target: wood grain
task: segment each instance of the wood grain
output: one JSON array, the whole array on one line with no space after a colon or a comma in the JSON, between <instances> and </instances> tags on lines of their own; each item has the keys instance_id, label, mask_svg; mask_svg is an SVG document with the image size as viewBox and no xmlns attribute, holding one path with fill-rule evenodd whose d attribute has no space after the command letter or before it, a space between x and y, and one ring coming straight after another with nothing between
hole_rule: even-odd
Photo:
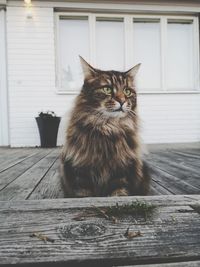
<instances>
[{"instance_id":1,"label":"wood grain","mask_svg":"<svg viewBox=\"0 0 200 267\"><path fill-rule=\"evenodd\" d=\"M0 266L13 264L13 266L63 266L117 266L178 267L200 266L200 182L199 167L200 151L196 149L183 149L151 152L147 157L152 177L150 195L145 197L117 197L73 199L62 199L63 195L59 177L59 161L58 157L60 149L50 149L48 150L28 148L24 149L0 149L0 200L6 200L0 202ZM137 201L144 201L156 205L155 212L148 218L126 216L119 218L117 223L97 216L83 217L81 222L74 219L92 206L101 207L111 206L117 203L121 205ZM128 227L131 232L141 231L141 235L129 239L124 235ZM193 194L191 195L179 195L181 194Z\"/></svg>"},{"instance_id":2,"label":"wood grain","mask_svg":"<svg viewBox=\"0 0 200 267\"><path fill-rule=\"evenodd\" d=\"M191 205L195 205L199 203L200 195L160 195L156 196L141 196L133 197L135 196L123 197L124 196L116 197L109 197L105 198L101 197L72 198L58 199L44 199L40 202L35 200L22 201L18 200L12 201L0 201L0 212L4 212L8 210L15 210L16 212L21 211L27 211L32 210L36 211L42 209L48 210L52 210L68 208L85 208L93 206L91 205L95 205L98 207L111 205L116 202L122 205L130 203L135 200L142 201L146 201L151 204L154 204L158 206L165 206L174 205L178 206Z\"/></svg>"},{"instance_id":3,"label":"wood grain","mask_svg":"<svg viewBox=\"0 0 200 267\"><path fill-rule=\"evenodd\" d=\"M156 183L157 183L163 187L167 190L172 194L198 194L200 193L200 189L197 187L193 185L192 185L188 182L187 182L183 179L178 178L175 176L168 173L163 170L158 168L157 165L155 165L151 163L149 163L149 166L152 180Z\"/></svg>"},{"instance_id":4,"label":"wood grain","mask_svg":"<svg viewBox=\"0 0 200 267\"><path fill-rule=\"evenodd\" d=\"M21 264L36 263L40 264L51 263L51 266L80 266L80 263L85 266L105 266L132 264L147 264L200 260L200 215L189 205L195 205L200 202L200 196L194 196L193 200L188 196L174 196L152 197L122 197L75 199L43 200L30 200L14 202L0 202L0 264ZM137 199L144 200L157 206L154 213L146 220L142 217L135 218L131 216L119 218L118 223L114 223L109 220L95 216L91 217L85 217L85 220L79 222L73 219L86 209L84 207L116 205L116 202L123 203L127 203ZM142 235L129 240L124 235L128 226L131 231L140 231ZM39 233L55 241L53 242L45 242L36 237L29 237L34 233Z\"/></svg>"},{"instance_id":5,"label":"wood grain","mask_svg":"<svg viewBox=\"0 0 200 267\"><path fill-rule=\"evenodd\" d=\"M40 150L36 149L34 152L30 153L30 155L24 159L25 160L19 162L13 166L12 166L4 171L3 170L0 174L0 190L1 190L6 187L6 186L12 182L30 168L37 163L49 153L50 153L50 150Z\"/></svg>"},{"instance_id":6,"label":"wood grain","mask_svg":"<svg viewBox=\"0 0 200 267\"><path fill-rule=\"evenodd\" d=\"M57 159L48 171L44 178L42 180L39 184L33 191L29 197L29 199L47 199L62 198L64 197L64 193L62 189L59 169L60 161L61 160Z\"/></svg>"},{"instance_id":7,"label":"wood grain","mask_svg":"<svg viewBox=\"0 0 200 267\"><path fill-rule=\"evenodd\" d=\"M151 176L152 180L151 181L150 190L148 194L148 195L152 196L150 195L169 195L173 194L170 190L166 188L161 184L160 185L157 179L153 179L154 177L153 178L152 173L151 171Z\"/></svg>"},{"instance_id":8,"label":"wood grain","mask_svg":"<svg viewBox=\"0 0 200 267\"><path fill-rule=\"evenodd\" d=\"M134 265L134 267L199 267L200 265L200 261L187 261L189 262L185 262L171 263L166 263L152 264L142 265L144 264L140 265ZM126 267L133 267L133 265L128 265L130 266L123 266ZM122 266L118 266L116 267L120 267Z\"/></svg>"},{"instance_id":9,"label":"wood grain","mask_svg":"<svg viewBox=\"0 0 200 267\"><path fill-rule=\"evenodd\" d=\"M191 167L198 171L199 170L200 170L199 162L200 160L200 155L195 154L197 155L191 154L187 151L189 150L184 151L187 153L188 152L187 156L182 152L178 152L172 150L168 151L160 151L158 152L159 156L167 160L168 161L172 160L173 157L173 162L179 164L180 167L183 166L191 168Z\"/></svg>"},{"instance_id":10,"label":"wood grain","mask_svg":"<svg viewBox=\"0 0 200 267\"><path fill-rule=\"evenodd\" d=\"M61 149L52 149L58 151L53 154L51 163L44 165L49 159L44 159L46 155L52 151L51 149L27 148L12 149L8 148L0 148L0 169L3 168L0 174L0 200L6 200L17 199L22 200L26 198L31 199L58 198L62 198L63 194L60 182L59 165L59 160L56 160ZM167 150L153 150L146 158L147 162L149 163L152 179L149 195L189 194L199 194L200 190L199 169L200 150L192 148L190 150L188 147L183 149L179 148L178 150L171 148ZM25 184L30 185L30 190L28 190L28 195L23 189Z\"/></svg>"},{"instance_id":11,"label":"wood grain","mask_svg":"<svg viewBox=\"0 0 200 267\"><path fill-rule=\"evenodd\" d=\"M10 184L0 192L0 200L11 200L24 199L28 198L31 193L37 185L42 179L45 175L50 167L52 166L56 159L58 155L58 150L53 149L55 150L52 150L50 154L49 154L41 160L40 160L38 164L30 168L19 177Z\"/></svg>"},{"instance_id":12,"label":"wood grain","mask_svg":"<svg viewBox=\"0 0 200 267\"><path fill-rule=\"evenodd\" d=\"M156 166L156 168L160 169L169 174L176 177L193 186L199 189L200 189L200 172L199 170L194 168L195 167L184 166L186 165L181 165L176 162L175 161L174 157L171 157L171 159L167 159L167 158L162 156L158 151L156 154L151 153L148 157L149 162L155 166Z\"/></svg>"},{"instance_id":13,"label":"wood grain","mask_svg":"<svg viewBox=\"0 0 200 267\"><path fill-rule=\"evenodd\" d=\"M18 149L10 150L10 152L8 155L6 152L5 157L6 158L2 157L0 165L0 172L4 171L9 168L22 161L27 157L30 155L31 151L34 152L30 149L26 149L28 148L24 149Z\"/></svg>"}]
</instances>

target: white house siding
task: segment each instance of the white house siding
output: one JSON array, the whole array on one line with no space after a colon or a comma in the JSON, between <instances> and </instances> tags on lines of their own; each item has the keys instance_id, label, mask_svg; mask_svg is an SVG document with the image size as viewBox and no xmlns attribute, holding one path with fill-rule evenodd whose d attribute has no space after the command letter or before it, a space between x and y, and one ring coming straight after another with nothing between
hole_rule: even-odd
<instances>
[{"instance_id":1,"label":"white house siding","mask_svg":"<svg viewBox=\"0 0 200 267\"><path fill-rule=\"evenodd\" d=\"M166 94L158 95L160 94L153 95L147 94L149 95L139 95L139 108L141 120L142 132L143 139L145 143L177 143L192 142L196 142L200 141L200 94Z\"/></svg>"},{"instance_id":2,"label":"white house siding","mask_svg":"<svg viewBox=\"0 0 200 267\"><path fill-rule=\"evenodd\" d=\"M8 72L10 107L10 140L11 146L32 146L39 145L39 138L37 126L34 117L42 110L54 110L57 114L62 116L68 109L73 97L66 95L57 95L55 92L55 62L54 29L54 16L52 8L34 8L34 15L33 19L26 19L26 9L18 7L7 7L7 34L8 56ZM57 144L61 144L60 137Z\"/></svg>"},{"instance_id":3,"label":"white house siding","mask_svg":"<svg viewBox=\"0 0 200 267\"><path fill-rule=\"evenodd\" d=\"M33 19L27 19L25 7L10 7L7 8L7 30L8 64L9 102L10 130L10 142L11 146L35 146L40 144L37 126L34 117L42 110L54 110L58 115L62 116L71 108L74 97L73 95L62 95L56 93L55 82L55 66L54 17L53 8L43 7L42 8L36 7L33 10ZM193 142L200 141L200 94L139 94L139 108L142 124L142 135L145 143L162 143ZM63 124L61 124L59 135L58 144L62 144L64 135Z\"/></svg>"},{"instance_id":4,"label":"white house siding","mask_svg":"<svg viewBox=\"0 0 200 267\"><path fill-rule=\"evenodd\" d=\"M5 11L2 9L0 4L0 146L7 146L9 143L8 122L8 108L7 89L7 85L6 78L7 80L6 71L6 38L5 15Z\"/></svg>"}]
</instances>

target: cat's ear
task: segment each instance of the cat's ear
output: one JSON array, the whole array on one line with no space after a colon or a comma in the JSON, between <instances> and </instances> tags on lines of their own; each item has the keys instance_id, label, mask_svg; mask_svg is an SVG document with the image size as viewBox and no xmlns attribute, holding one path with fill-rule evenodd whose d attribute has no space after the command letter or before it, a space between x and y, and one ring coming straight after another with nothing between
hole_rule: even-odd
<instances>
[{"instance_id":1,"label":"cat's ear","mask_svg":"<svg viewBox=\"0 0 200 267\"><path fill-rule=\"evenodd\" d=\"M140 63L136 65L127 71L125 72L126 76L131 78L134 79L141 65L141 63Z\"/></svg>"},{"instance_id":2,"label":"cat's ear","mask_svg":"<svg viewBox=\"0 0 200 267\"><path fill-rule=\"evenodd\" d=\"M96 72L94 68L89 64L79 55L80 60L84 76L84 79L87 79L94 76Z\"/></svg>"}]
</instances>

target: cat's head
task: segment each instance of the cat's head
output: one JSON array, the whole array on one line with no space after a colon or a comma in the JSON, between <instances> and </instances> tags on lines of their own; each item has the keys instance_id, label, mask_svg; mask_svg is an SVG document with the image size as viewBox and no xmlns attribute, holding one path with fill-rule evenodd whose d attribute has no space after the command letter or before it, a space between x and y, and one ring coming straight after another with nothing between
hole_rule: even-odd
<instances>
[{"instance_id":1,"label":"cat's head","mask_svg":"<svg viewBox=\"0 0 200 267\"><path fill-rule=\"evenodd\" d=\"M84 86L83 84L82 92L87 99L87 103L91 104L91 107L96 111L103 114L107 117L124 117L128 115L133 114L136 107L136 93L134 83L135 77L139 69L140 64L137 65L125 72L113 71L105 71L97 69L93 67L89 64L81 57L80 58L82 67L84 75Z\"/></svg>"}]
</instances>

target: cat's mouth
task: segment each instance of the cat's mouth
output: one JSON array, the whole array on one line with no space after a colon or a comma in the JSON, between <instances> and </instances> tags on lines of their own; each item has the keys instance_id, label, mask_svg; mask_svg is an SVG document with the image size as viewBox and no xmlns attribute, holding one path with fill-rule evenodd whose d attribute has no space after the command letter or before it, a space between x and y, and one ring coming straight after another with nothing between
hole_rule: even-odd
<instances>
[{"instance_id":1,"label":"cat's mouth","mask_svg":"<svg viewBox=\"0 0 200 267\"><path fill-rule=\"evenodd\" d=\"M120 112L120 111L124 112L124 109L123 111L122 107L119 108L112 111L113 112Z\"/></svg>"}]
</instances>

